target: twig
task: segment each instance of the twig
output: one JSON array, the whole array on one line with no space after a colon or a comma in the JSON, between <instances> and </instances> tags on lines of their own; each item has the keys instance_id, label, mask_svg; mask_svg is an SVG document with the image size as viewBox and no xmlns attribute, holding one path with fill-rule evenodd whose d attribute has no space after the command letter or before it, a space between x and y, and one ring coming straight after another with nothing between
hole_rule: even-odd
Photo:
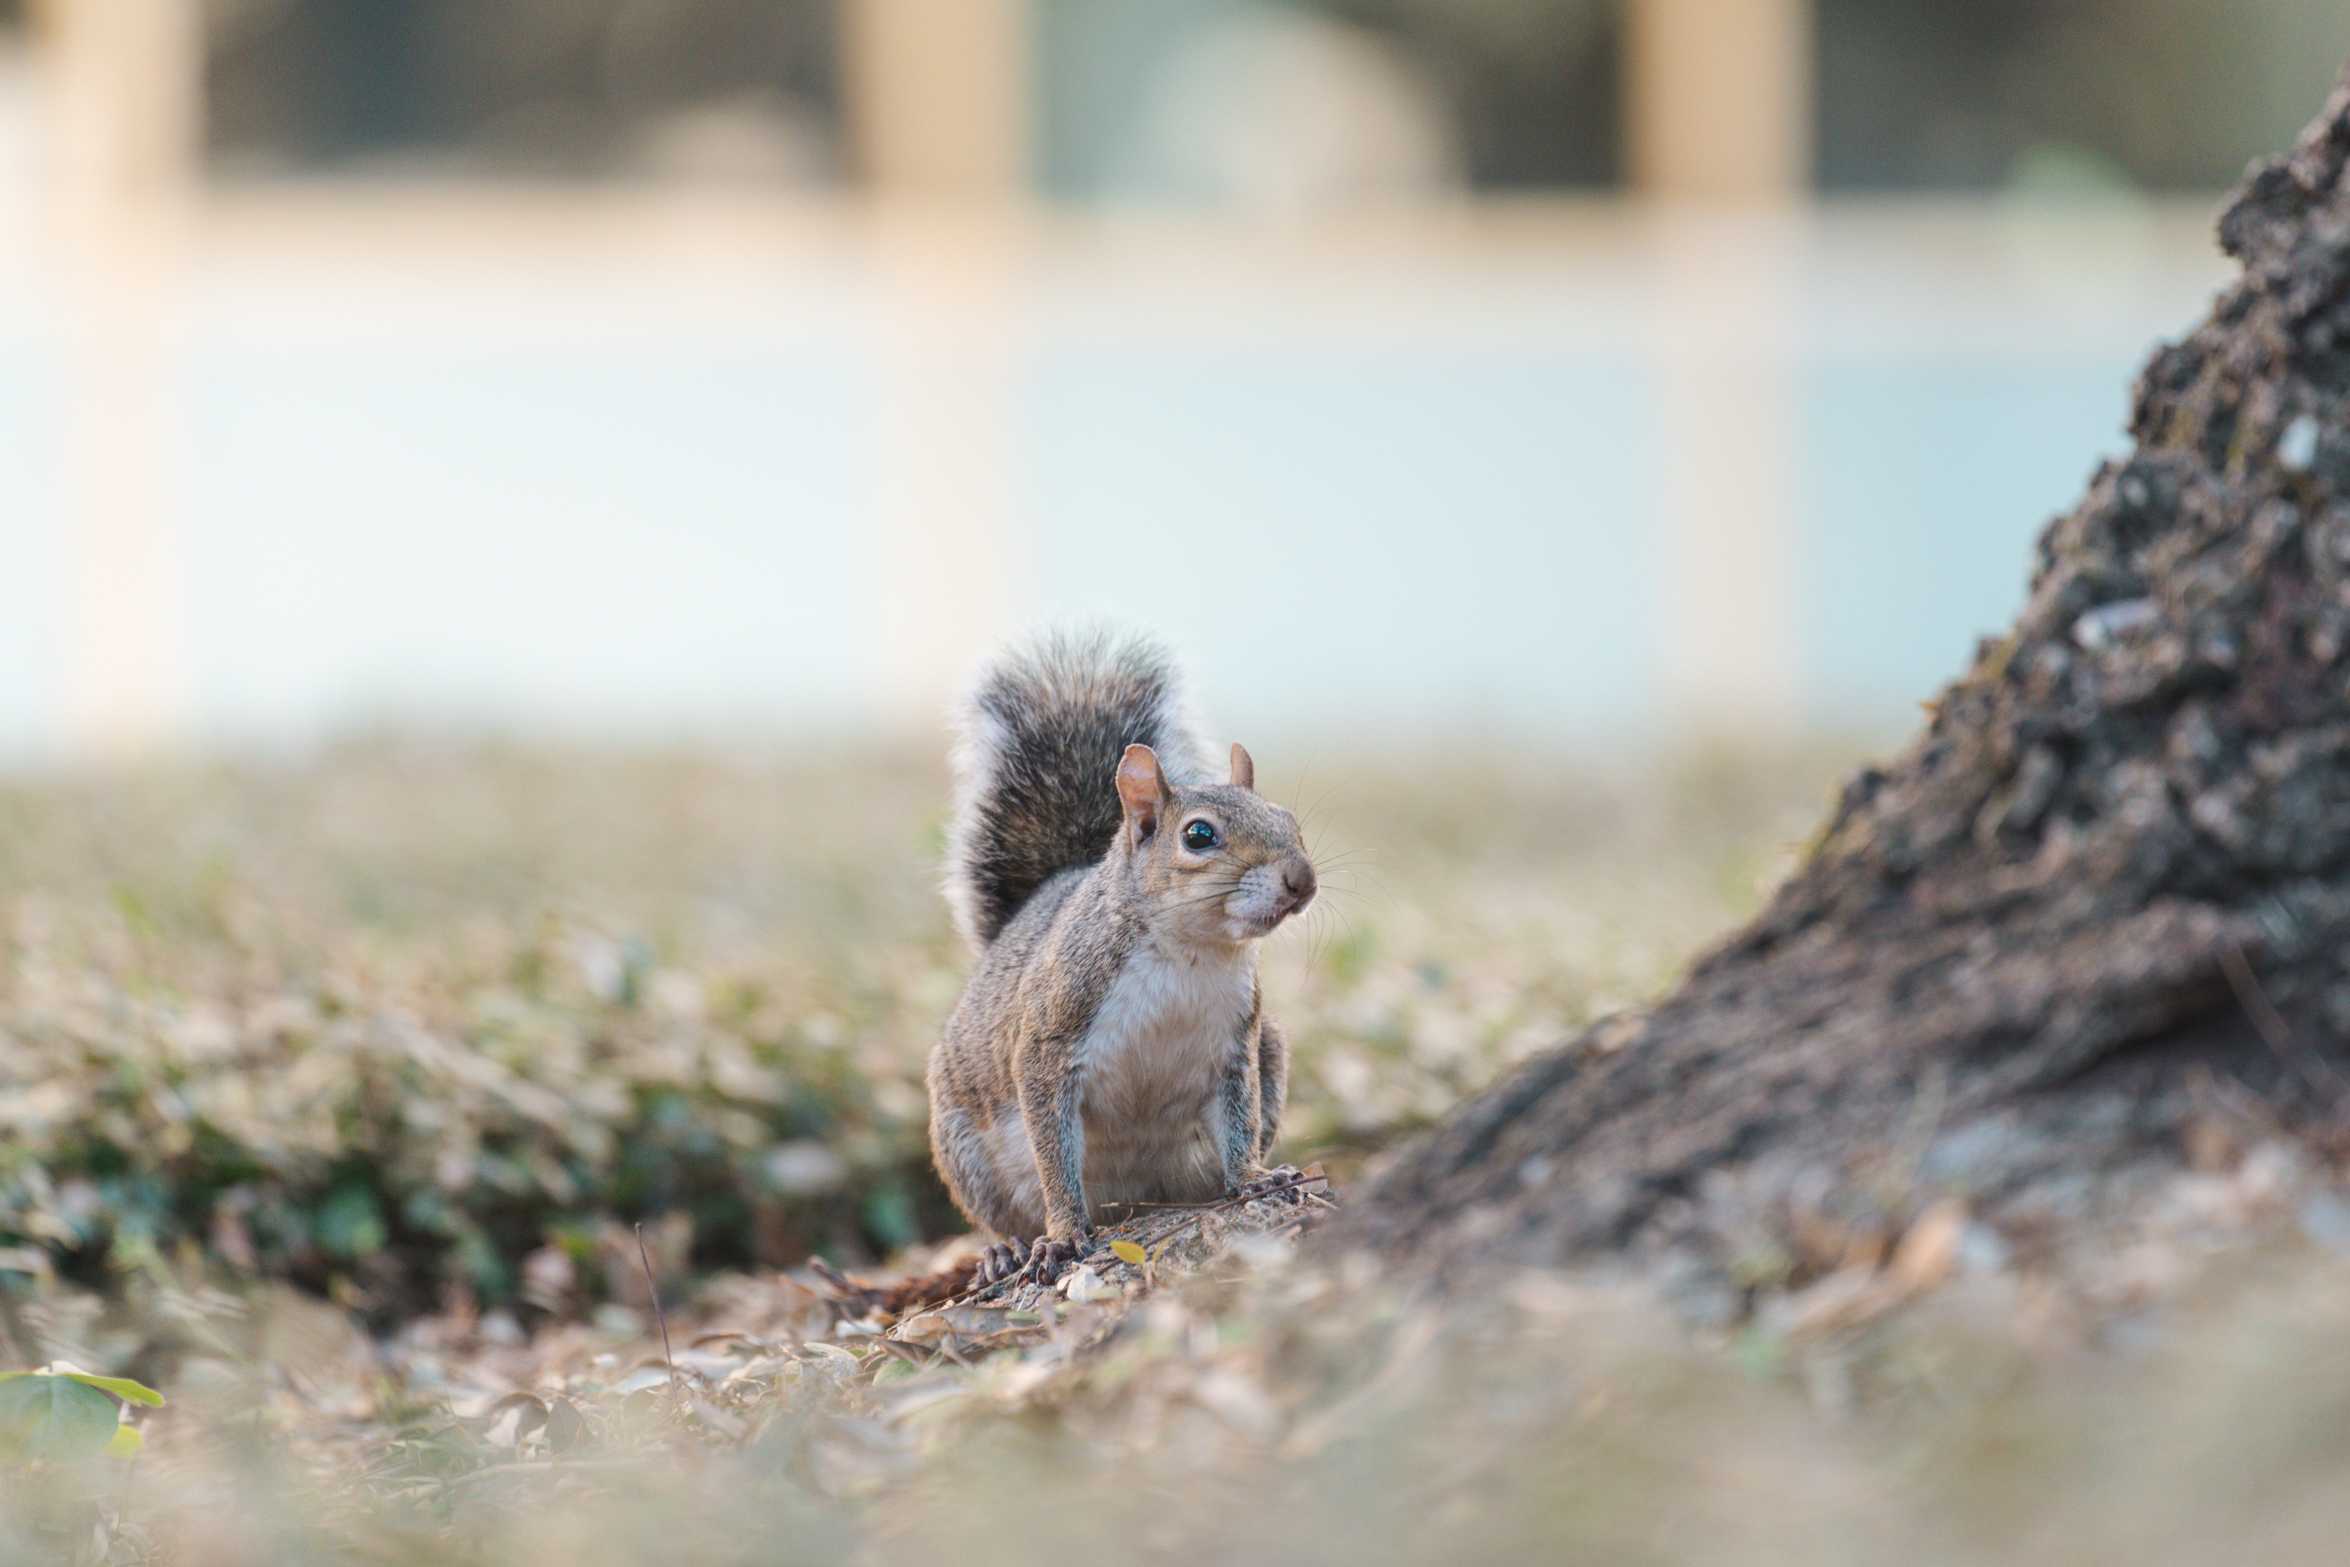
<instances>
[{"instance_id":1,"label":"twig","mask_svg":"<svg viewBox=\"0 0 2350 1567\"><path fill-rule=\"evenodd\" d=\"M2253 1028L2273 1053L2323 1099L2330 1098L2337 1108L2350 1093L2350 1083L2330 1064L2306 1049L2268 996L2239 945L2232 944L2220 952L2221 969Z\"/></svg>"},{"instance_id":2,"label":"twig","mask_svg":"<svg viewBox=\"0 0 2350 1567\"><path fill-rule=\"evenodd\" d=\"M669 1332L664 1311L639 1221L633 1227L651 1303L660 1332L672 1387L678 1383L678 1375L671 1349Z\"/></svg>"},{"instance_id":3,"label":"twig","mask_svg":"<svg viewBox=\"0 0 2350 1567\"><path fill-rule=\"evenodd\" d=\"M891 1340L884 1335L872 1339L881 1353L875 1359L891 1359L904 1361L919 1366L925 1363L920 1355L916 1354L913 1346Z\"/></svg>"},{"instance_id":4,"label":"twig","mask_svg":"<svg viewBox=\"0 0 2350 1567\"><path fill-rule=\"evenodd\" d=\"M448 1490L467 1489L499 1479L647 1469L656 1455L630 1454L604 1458L564 1458L491 1464L445 1480L441 1484Z\"/></svg>"},{"instance_id":5,"label":"twig","mask_svg":"<svg viewBox=\"0 0 2350 1567\"><path fill-rule=\"evenodd\" d=\"M1301 1172L1259 1189L1194 1203L1137 1200L1108 1205L1131 1211L1183 1209L1204 1212L1229 1210L1268 1197L1318 1184L1327 1185L1327 1175Z\"/></svg>"},{"instance_id":6,"label":"twig","mask_svg":"<svg viewBox=\"0 0 2350 1567\"><path fill-rule=\"evenodd\" d=\"M42 1361L35 1339L26 1322L11 1287L4 1280L0 1280L0 1337L5 1339L12 1358L16 1364L28 1368Z\"/></svg>"}]
</instances>

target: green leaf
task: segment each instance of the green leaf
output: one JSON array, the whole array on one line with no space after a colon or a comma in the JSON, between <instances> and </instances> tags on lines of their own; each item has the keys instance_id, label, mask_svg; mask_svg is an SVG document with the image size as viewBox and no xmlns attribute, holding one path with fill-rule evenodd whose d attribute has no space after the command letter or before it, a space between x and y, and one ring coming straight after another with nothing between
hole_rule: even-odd
<instances>
[{"instance_id":1,"label":"green leaf","mask_svg":"<svg viewBox=\"0 0 2350 1567\"><path fill-rule=\"evenodd\" d=\"M1110 1249L1119 1259L1137 1267L1146 1265L1149 1260L1148 1254L1142 1246L1130 1240L1119 1239L1110 1242Z\"/></svg>"},{"instance_id":2,"label":"green leaf","mask_svg":"<svg viewBox=\"0 0 2350 1567\"><path fill-rule=\"evenodd\" d=\"M165 1406L166 1400L160 1392L132 1379L102 1376L70 1368L69 1363L60 1362L41 1372L0 1372L0 1383L38 1376L58 1376L112 1394L125 1402L160 1408Z\"/></svg>"},{"instance_id":3,"label":"green leaf","mask_svg":"<svg viewBox=\"0 0 2350 1567\"><path fill-rule=\"evenodd\" d=\"M346 1259L364 1258L380 1251L389 1239L388 1225L373 1192L361 1184L344 1184L330 1194L315 1217L315 1230L319 1245L333 1256Z\"/></svg>"},{"instance_id":4,"label":"green leaf","mask_svg":"<svg viewBox=\"0 0 2350 1567\"><path fill-rule=\"evenodd\" d=\"M136 1457L142 1450L144 1445L143 1435L138 1427L126 1423L117 1426L104 1451L109 1458L128 1459Z\"/></svg>"},{"instance_id":5,"label":"green leaf","mask_svg":"<svg viewBox=\"0 0 2350 1567\"><path fill-rule=\"evenodd\" d=\"M70 1376L14 1372L0 1380L0 1447L34 1458L66 1462L106 1451L120 1423L120 1406L112 1397Z\"/></svg>"},{"instance_id":6,"label":"green leaf","mask_svg":"<svg viewBox=\"0 0 2350 1567\"><path fill-rule=\"evenodd\" d=\"M865 1228L885 1251L901 1248L920 1238L922 1227L912 1196L901 1184L891 1182L876 1187L869 1192L862 1205L861 1217Z\"/></svg>"},{"instance_id":7,"label":"green leaf","mask_svg":"<svg viewBox=\"0 0 2350 1567\"><path fill-rule=\"evenodd\" d=\"M134 1403L152 1407L164 1407L165 1399L159 1392L133 1379L101 1376L80 1371L69 1371L59 1373L80 1384L110 1393L128 1403Z\"/></svg>"},{"instance_id":8,"label":"green leaf","mask_svg":"<svg viewBox=\"0 0 2350 1567\"><path fill-rule=\"evenodd\" d=\"M859 1356L845 1345L828 1341L812 1341L803 1346L807 1350L815 1351L854 1362L859 1360Z\"/></svg>"}]
</instances>

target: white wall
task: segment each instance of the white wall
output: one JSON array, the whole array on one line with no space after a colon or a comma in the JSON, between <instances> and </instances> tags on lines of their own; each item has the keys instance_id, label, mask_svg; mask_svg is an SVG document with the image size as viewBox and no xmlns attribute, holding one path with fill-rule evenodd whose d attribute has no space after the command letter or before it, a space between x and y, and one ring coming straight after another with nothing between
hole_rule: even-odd
<instances>
[{"instance_id":1,"label":"white wall","mask_svg":"<svg viewBox=\"0 0 2350 1567\"><path fill-rule=\"evenodd\" d=\"M54 755L88 743L111 685L148 734L166 739L295 738L385 713L598 731L925 724L967 660L1035 619L1098 614L1152 624L1187 647L1226 726L1364 730L1401 741L1478 728L1571 744L1712 726L1891 725L2018 602L2028 540L2118 439L2129 377L2155 335L2185 328L2220 274L2201 207L2067 219L1983 206L1720 217L1597 206L1428 210L1314 226L1027 217L990 222L548 193L290 192L216 200L143 262L152 317L134 333L92 331L70 250L40 238L0 256L0 752ZM144 528L94 530L92 516L144 506Z\"/></svg>"}]
</instances>

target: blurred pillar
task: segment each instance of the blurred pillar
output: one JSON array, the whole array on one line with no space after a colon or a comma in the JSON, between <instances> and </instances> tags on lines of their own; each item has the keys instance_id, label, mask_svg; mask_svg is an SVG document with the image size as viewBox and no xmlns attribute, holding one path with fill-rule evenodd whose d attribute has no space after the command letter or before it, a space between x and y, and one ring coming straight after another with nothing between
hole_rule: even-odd
<instances>
[{"instance_id":1,"label":"blurred pillar","mask_svg":"<svg viewBox=\"0 0 2350 1567\"><path fill-rule=\"evenodd\" d=\"M115 750L147 744L175 730L185 715L182 577L165 466L172 429L167 338L187 204L197 172L201 130L202 22L198 0L36 0L33 20L56 117L51 191L54 231L64 256L65 439L62 466L67 524L73 534L73 614L65 658L64 739L83 750Z\"/></svg>"},{"instance_id":2,"label":"blurred pillar","mask_svg":"<svg viewBox=\"0 0 2350 1567\"><path fill-rule=\"evenodd\" d=\"M879 244L870 268L886 299L877 365L884 382L876 497L889 563L877 650L889 670L894 710L933 723L980 653L1002 639L1017 613L1018 588L1028 556L1017 494L1022 348L1026 325L1021 278L1030 244L1025 226L1016 216L900 211L875 226Z\"/></svg>"},{"instance_id":3,"label":"blurred pillar","mask_svg":"<svg viewBox=\"0 0 2350 1567\"><path fill-rule=\"evenodd\" d=\"M1797 354L1803 224L1792 215L1679 207L1656 215L1656 393L1670 453L1656 476L1665 566L1658 612L1665 650L1664 678L1675 707L1689 722L1711 732L1773 735L1802 723L1798 516L1802 424Z\"/></svg>"},{"instance_id":4,"label":"blurred pillar","mask_svg":"<svg viewBox=\"0 0 2350 1567\"><path fill-rule=\"evenodd\" d=\"M1012 473L1024 224L1016 209L1028 192L1031 154L1030 0L843 0L844 70L850 138L857 175L872 193L893 200L876 228L875 275L887 290L883 454L879 501L892 564L882 641L901 711L936 713L977 652L1002 636L1018 529Z\"/></svg>"},{"instance_id":5,"label":"blurred pillar","mask_svg":"<svg viewBox=\"0 0 2350 1567\"><path fill-rule=\"evenodd\" d=\"M1660 289L1657 355L1660 414L1681 455L1660 473L1660 512L1666 531L1666 679L1676 705L1694 723L1734 731L1781 731L1802 721L1796 568L1801 427L1794 319L1800 307L1799 225L1769 210L1804 198L1812 170L1814 0L1627 0L1627 137L1634 190L1668 204L1655 214Z\"/></svg>"},{"instance_id":6,"label":"blurred pillar","mask_svg":"<svg viewBox=\"0 0 2350 1567\"><path fill-rule=\"evenodd\" d=\"M880 192L986 199L1015 196L1026 188L1030 161L1030 21L1028 0L845 0L843 12L847 114L857 174Z\"/></svg>"},{"instance_id":7,"label":"blurred pillar","mask_svg":"<svg viewBox=\"0 0 2350 1567\"><path fill-rule=\"evenodd\" d=\"M1796 195L1808 185L1812 167L1814 0L1629 0L1627 11L1627 137L1634 188L1646 194L1715 199L1769 200Z\"/></svg>"},{"instance_id":8,"label":"blurred pillar","mask_svg":"<svg viewBox=\"0 0 2350 1567\"><path fill-rule=\"evenodd\" d=\"M31 10L37 38L52 66L58 116L59 182L72 200L142 198L179 191L195 172L201 127L202 19L199 0L36 0Z\"/></svg>"}]
</instances>

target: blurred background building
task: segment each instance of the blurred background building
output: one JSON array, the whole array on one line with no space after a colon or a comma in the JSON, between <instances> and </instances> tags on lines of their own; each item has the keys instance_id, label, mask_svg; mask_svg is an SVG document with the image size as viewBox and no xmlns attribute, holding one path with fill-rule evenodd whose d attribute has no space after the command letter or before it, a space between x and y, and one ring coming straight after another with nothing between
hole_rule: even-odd
<instances>
[{"instance_id":1,"label":"blurred background building","mask_svg":"<svg viewBox=\"0 0 2350 1567\"><path fill-rule=\"evenodd\" d=\"M146 744L281 742L381 720L641 735L917 728L978 652L1036 619L1107 615L1153 625L1185 647L1228 726L1403 742L1488 733L1531 745L1634 744L1696 730L1887 729L2019 602L2029 538L2119 439L2128 378L2154 336L2186 327L2223 271L2208 234L2216 193L2305 119L2350 50L2339 0L721 0L717 0L0 0L0 755L47 760Z\"/></svg>"}]
</instances>

